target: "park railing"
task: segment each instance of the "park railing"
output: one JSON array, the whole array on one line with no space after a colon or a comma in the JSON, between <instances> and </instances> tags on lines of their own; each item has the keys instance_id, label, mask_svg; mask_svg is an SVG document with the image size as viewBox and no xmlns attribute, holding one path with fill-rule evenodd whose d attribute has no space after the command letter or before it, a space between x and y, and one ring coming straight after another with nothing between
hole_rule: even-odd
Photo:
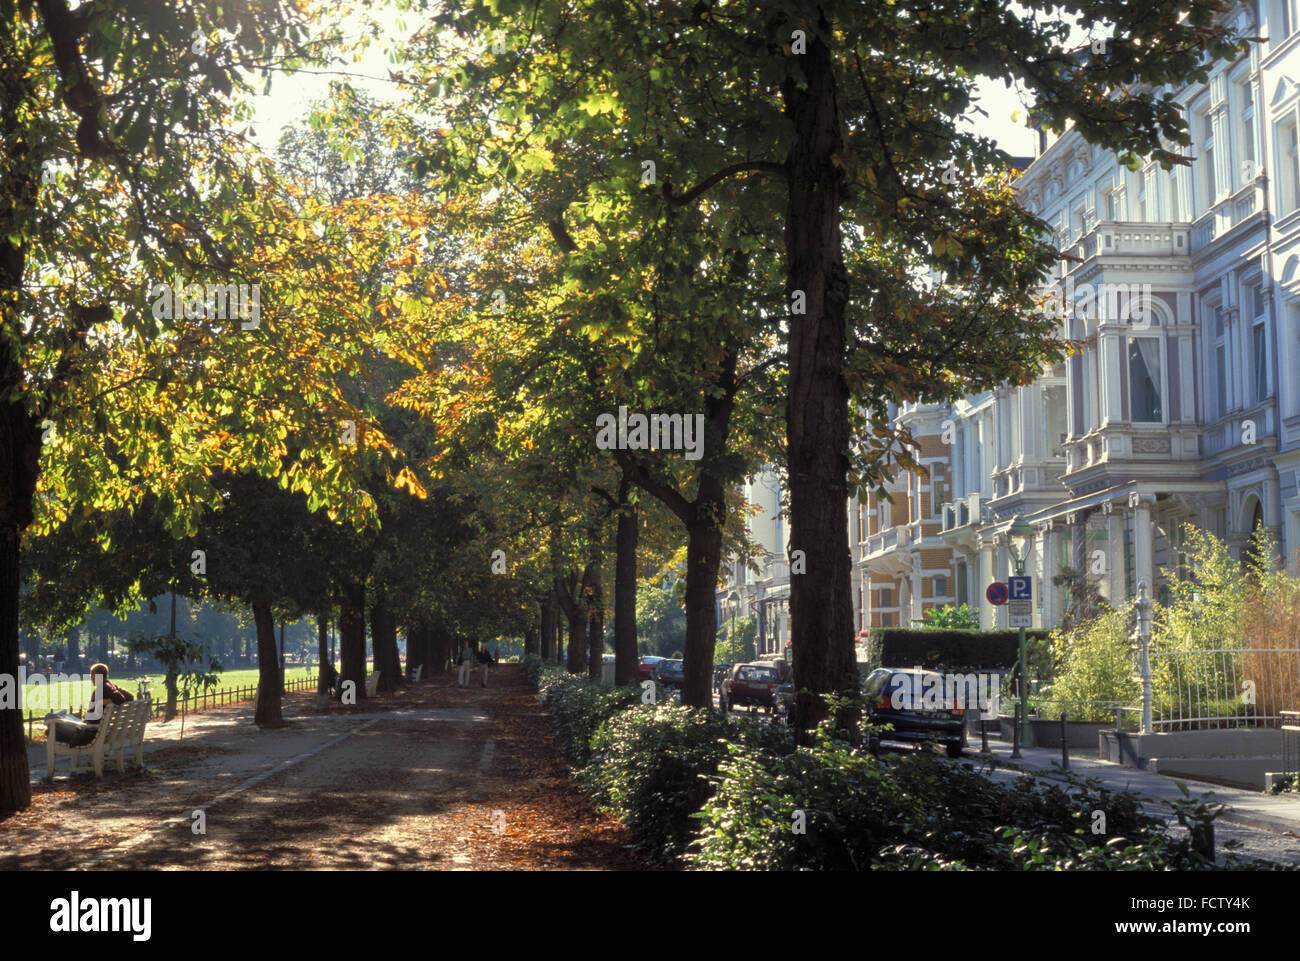
<instances>
[{"instance_id":1,"label":"park railing","mask_svg":"<svg viewBox=\"0 0 1300 961\"><path fill-rule=\"evenodd\" d=\"M255 701L258 685L251 685L194 691L176 698L176 715L182 716L216 708ZM68 689L66 696L58 696L56 702L35 710L25 710L24 715L28 740L33 740L37 731L44 731L46 714L63 709L82 715L90 703L84 686ZM284 693L316 692L318 680L316 675L283 681ZM151 690L148 695L152 702L150 720L165 716L167 708L165 694L162 699L153 698Z\"/></svg>"}]
</instances>

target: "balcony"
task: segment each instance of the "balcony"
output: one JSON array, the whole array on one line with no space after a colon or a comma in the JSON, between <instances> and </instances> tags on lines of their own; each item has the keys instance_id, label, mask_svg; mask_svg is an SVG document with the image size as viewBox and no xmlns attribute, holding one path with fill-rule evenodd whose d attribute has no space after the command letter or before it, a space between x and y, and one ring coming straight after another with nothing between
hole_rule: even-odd
<instances>
[{"instance_id":1,"label":"balcony","mask_svg":"<svg viewBox=\"0 0 1300 961\"><path fill-rule=\"evenodd\" d=\"M1216 239L1261 210L1256 185L1252 182L1239 190L1234 194L1221 200L1195 220L1191 226L1191 242L1193 250L1198 251L1207 246Z\"/></svg>"},{"instance_id":2,"label":"balcony","mask_svg":"<svg viewBox=\"0 0 1300 961\"><path fill-rule=\"evenodd\" d=\"M973 523L979 524L981 515L980 493L976 492L968 495L955 501L944 504L942 511L942 531L947 532L968 526Z\"/></svg>"},{"instance_id":3,"label":"balcony","mask_svg":"<svg viewBox=\"0 0 1300 961\"><path fill-rule=\"evenodd\" d=\"M1126 256L1139 255L1164 257L1189 255L1191 251L1191 228L1187 224L1101 221L1065 253L1083 260L1098 256Z\"/></svg>"}]
</instances>

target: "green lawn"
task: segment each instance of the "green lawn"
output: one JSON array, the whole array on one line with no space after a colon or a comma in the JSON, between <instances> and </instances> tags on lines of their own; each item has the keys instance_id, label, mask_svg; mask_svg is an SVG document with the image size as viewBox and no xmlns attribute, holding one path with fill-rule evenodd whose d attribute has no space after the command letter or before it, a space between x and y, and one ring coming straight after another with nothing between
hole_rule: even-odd
<instances>
[{"instance_id":1,"label":"green lawn","mask_svg":"<svg viewBox=\"0 0 1300 961\"><path fill-rule=\"evenodd\" d=\"M87 679L80 682L63 681L53 684L28 685L24 693L23 717L34 716L39 718L50 711L67 708L79 711L90 699L92 688L91 682ZM156 700L165 700L164 675L160 673L140 673L113 675L110 679L120 687L134 695L140 679L148 677L152 697ZM222 671L215 691L252 686L257 686L258 668ZM285 672L286 681L317 677L317 670L314 666L288 666Z\"/></svg>"}]
</instances>

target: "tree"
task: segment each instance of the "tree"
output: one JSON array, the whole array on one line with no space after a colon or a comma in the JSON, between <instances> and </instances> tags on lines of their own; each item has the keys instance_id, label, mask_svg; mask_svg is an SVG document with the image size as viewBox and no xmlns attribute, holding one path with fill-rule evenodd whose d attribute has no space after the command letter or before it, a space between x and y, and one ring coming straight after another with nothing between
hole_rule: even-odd
<instances>
[{"instance_id":1,"label":"tree","mask_svg":"<svg viewBox=\"0 0 1300 961\"><path fill-rule=\"evenodd\" d=\"M1037 99L1042 123L1059 131L1069 121L1092 142L1171 165L1188 141L1178 107L1159 85L1205 77L1206 60L1236 54L1243 45L1218 22L1224 0L1152 6L1109 0L1078 5L1070 12L1113 31L1103 58L1065 46L1069 28L1045 1L995 8L965 0L880 5L838 0L802 5L673 4L638 7L614 0L589 4L575 17L567 4L543 2L517 8L483 0L442 4L434 22L469 37L506 37L493 58L473 59L440 81L439 93L461 80L494 91L499 124L522 118L513 137L459 147L513 180L555 165L558 143L586 158L580 145L620 172L585 192L587 222L619 224L623 235L660 238L653 227L670 213L709 212L673 240L712 244L718 262L745 236L755 248L783 245L787 364L786 447L792 550L801 552L803 574L791 578L794 669L801 682L795 717L804 743L826 711L823 694L857 694L846 503L850 491L881 486L887 466L910 462L906 438L880 427L889 403L903 399L945 399L1004 382L1026 383L1063 352L1060 328L1038 310L1036 289L1057 253L1044 240L1045 226L1019 206L1004 175L1009 158L984 137L961 126L980 76L1021 82ZM662 184L629 200L626 171L649 157L663 162ZM856 740L857 714L847 707L835 727ZM605 292L635 271L610 270L595 285ZM962 176L955 190L940 176L950 160ZM712 342L744 348L726 339L717 324Z\"/></svg>"}]
</instances>

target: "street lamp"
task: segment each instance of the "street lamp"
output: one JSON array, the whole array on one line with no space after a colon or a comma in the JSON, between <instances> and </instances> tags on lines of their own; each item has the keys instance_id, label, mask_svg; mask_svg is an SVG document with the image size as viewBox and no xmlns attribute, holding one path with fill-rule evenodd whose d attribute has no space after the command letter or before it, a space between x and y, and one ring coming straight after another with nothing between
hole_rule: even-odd
<instances>
[{"instance_id":1,"label":"street lamp","mask_svg":"<svg viewBox=\"0 0 1300 961\"><path fill-rule=\"evenodd\" d=\"M733 589L728 596L730 611L730 624L728 636L729 646L734 647L734 626L736 611L739 599L739 595L737 591Z\"/></svg>"},{"instance_id":2,"label":"street lamp","mask_svg":"<svg viewBox=\"0 0 1300 961\"><path fill-rule=\"evenodd\" d=\"M1028 690L1026 652L1026 633L1022 622L1018 635L1019 684L1018 699L1018 711L1019 723L1013 746L1012 758L1020 758L1021 741L1027 728L1027 700ZM1024 576L1025 564L1032 542L1034 531L1030 524L1018 514L1007 532L1008 547L1017 577Z\"/></svg>"}]
</instances>

